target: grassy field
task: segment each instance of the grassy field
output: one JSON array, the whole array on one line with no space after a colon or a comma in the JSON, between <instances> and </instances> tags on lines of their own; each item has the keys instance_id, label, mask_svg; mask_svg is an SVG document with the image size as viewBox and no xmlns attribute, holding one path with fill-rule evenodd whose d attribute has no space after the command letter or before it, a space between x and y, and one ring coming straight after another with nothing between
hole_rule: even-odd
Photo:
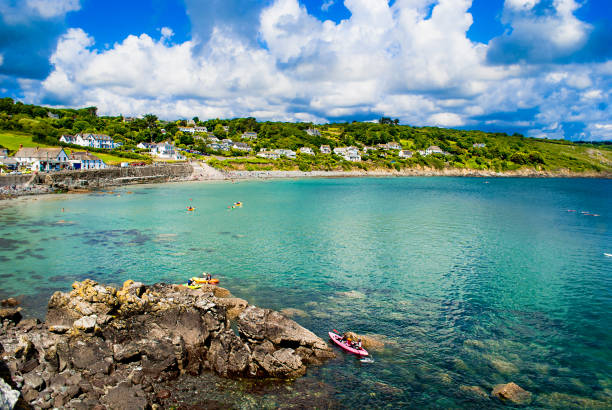
<instances>
[{"instance_id":1,"label":"grassy field","mask_svg":"<svg viewBox=\"0 0 612 410\"><path fill-rule=\"evenodd\" d=\"M19 149L20 145L24 147L52 147L50 146L32 141L32 135L25 133L14 131L0 130L0 145L10 150L11 154ZM123 162L140 162L143 160L118 157L113 155L95 152L93 154L109 165L117 165ZM65 152L68 154L76 150L69 148L64 148ZM82 150L86 150L84 146Z\"/></svg>"}]
</instances>

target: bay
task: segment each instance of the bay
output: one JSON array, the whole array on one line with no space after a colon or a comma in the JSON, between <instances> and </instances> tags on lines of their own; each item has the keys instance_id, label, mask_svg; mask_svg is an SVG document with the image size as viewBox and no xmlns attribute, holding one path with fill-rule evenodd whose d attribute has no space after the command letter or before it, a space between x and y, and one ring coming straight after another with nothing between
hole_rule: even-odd
<instances>
[{"instance_id":1,"label":"bay","mask_svg":"<svg viewBox=\"0 0 612 410\"><path fill-rule=\"evenodd\" d=\"M374 352L374 363L363 363L338 351L338 358L309 372L305 380L323 381L329 403L343 407L491 407L497 404L465 386L477 386L488 394L495 384L513 381L533 393L536 405L544 407L572 403L612 405L612 337L609 314L612 310L612 259L603 254L612 252L612 181L592 179L350 178L167 184L123 187L114 191L3 202L0 207L0 297L21 296L28 313L43 317L48 296L55 290L68 290L73 281L87 278L118 285L129 279L154 282L184 283L188 277L210 271L233 293L255 305L278 310L289 308L302 310L294 319L323 338L331 328L385 336L386 348ZM296 381L312 395L317 384ZM243 207L231 207L238 200Z\"/></svg>"}]
</instances>

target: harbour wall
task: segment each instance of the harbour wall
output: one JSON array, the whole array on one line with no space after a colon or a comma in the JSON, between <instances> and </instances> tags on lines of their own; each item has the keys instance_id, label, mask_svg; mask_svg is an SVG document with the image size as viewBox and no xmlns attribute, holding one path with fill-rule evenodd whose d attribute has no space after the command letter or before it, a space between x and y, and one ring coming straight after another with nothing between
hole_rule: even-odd
<instances>
[{"instance_id":1,"label":"harbour wall","mask_svg":"<svg viewBox=\"0 0 612 410\"><path fill-rule=\"evenodd\" d=\"M83 189L152 182L163 182L189 179L193 173L193 167L188 163L178 163L174 164L159 164L147 166L131 167L114 167L103 169L71 171L62 171L44 174L30 175L9 175L0 177L0 186L45 185L57 189Z\"/></svg>"}]
</instances>

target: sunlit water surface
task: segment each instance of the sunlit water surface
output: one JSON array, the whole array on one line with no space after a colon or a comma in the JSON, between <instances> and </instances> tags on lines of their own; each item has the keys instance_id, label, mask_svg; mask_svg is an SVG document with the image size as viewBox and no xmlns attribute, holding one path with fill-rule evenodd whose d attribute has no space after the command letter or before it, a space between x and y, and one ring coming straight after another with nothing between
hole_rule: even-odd
<instances>
[{"instance_id":1,"label":"sunlit water surface","mask_svg":"<svg viewBox=\"0 0 612 410\"><path fill-rule=\"evenodd\" d=\"M346 407L489 407L498 405L465 387L478 385L487 395L495 384L513 381L534 394L534 407L612 405L612 259L603 253L612 253L612 180L424 178L384 178L376 179L313 179L228 183L184 183L127 187L111 192L0 202L0 297L20 295L28 313L43 317L48 296L55 290L68 290L73 281L91 278L104 283L120 284L128 278L149 283L159 282L182 283L192 275L212 271L232 293L262 307L276 309L295 308L304 312L293 318L323 338L331 328L382 335L387 348L373 354L375 363L365 364L340 352L338 358L319 368L310 369L307 377L294 385L304 397L318 397L318 405ZM246 407L255 403L273 407L279 403L266 402L265 391L244 403L234 397L234 405ZM237 200L244 203L243 208L227 208ZM186 212L190 204L197 210Z\"/></svg>"}]
</instances>

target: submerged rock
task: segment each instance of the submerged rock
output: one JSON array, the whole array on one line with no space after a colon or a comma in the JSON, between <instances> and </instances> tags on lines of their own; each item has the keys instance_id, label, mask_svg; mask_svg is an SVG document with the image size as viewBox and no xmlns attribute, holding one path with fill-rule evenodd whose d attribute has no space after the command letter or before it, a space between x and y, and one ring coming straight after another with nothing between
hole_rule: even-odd
<instances>
[{"instance_id":1,"label":"submerged rock","mask_svg":"<svg viewBox=\"0 0 612 410\"><path fill-rule=\"evenodd\" d=\"M509 382L511 383L497 385L492 389L491 395L498 398L503 402L508 402L512 404L523 405L531 403L531 393L523 389L519 386L513 382Z\"/></svg>"},{"instance_id":2,"label":"submerged rock","mask_svg":"<svg viewBox=\"0 0 612 410\"><path fill-rule=\"evenodd\" d=\"M225 377L251 377L294 378L305 374L307 364L318 364L334 355L323 339L278 312L249 305L245 300L232 297L228 290L214 286L205 286L198 290L176 285L158 284L147 286L138 282L126 281L121 289L101 285L91 280L74 283L70 293L55 292L49 301L46 322L42 325L34 322L25 326L0 327L0 344L10 355L4 355L13 380L23 389L23 396L34 407L69 407L81 403L102 403L111 408L143 408L161 401L152 385L175 379L183 374L197 375L207 368ZM12 313L5 317L17 321L21 318ZM232 327L230 320L235 320L237 331Z\"/></svg>"}]
</instances>

